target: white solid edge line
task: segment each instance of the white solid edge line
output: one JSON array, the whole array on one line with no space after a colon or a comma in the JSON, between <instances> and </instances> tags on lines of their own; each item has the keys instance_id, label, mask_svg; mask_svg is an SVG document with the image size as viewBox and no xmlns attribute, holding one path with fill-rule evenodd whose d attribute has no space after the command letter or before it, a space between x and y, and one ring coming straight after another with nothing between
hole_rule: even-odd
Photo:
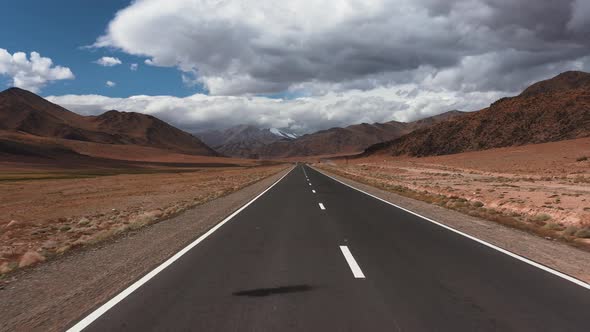
<instances>
[{"instance_id":1,"label":"white solid edge line","mask_svg":"<svg viewBox=\"0 0 590 332\"><path fill-rule=\"evenodd\" d=\"M66 331L69 332L76 332L81 331L117 304L174 262L193 248L238 214L263 195L277 184L292 171L295 167L293 168L265 190L240 208L224 219L198 238L147 274L94 311Z\"/></svg>"},{"instance_id":2,"label":"white solid edge line","mask_svg":"<svg viewBox=\"0 0 590 332\"><path fill-rule=\"evenodd\" d=\"M355 278L360 279L364 279L365 277L364 273L363 273L355 259L347 246L340 246L340 248Z\"/></svg>"},{"instance_id":3,"label":"white solid edge line","mask_svg":"<svg viewBox=\"0 0 590 332\"><path fill-rule=\"evenodd\" d=\"M324 203L319 203L319 205L320 209L325 210L326 209L324 205L322 204Z\"/></svg>"},{"instance_id":4,"label":"white solid edge line","mask_svg":"<svg viewBox=\"0 0 590 332\"><path fill-rule=\"evenodd\" d=\"M590 284L562 272L553 269L540 263L534 261L507 250L458 230L412 211L402 207L362 190L341 181L314 168L312 168L321 174L330 178L346 186L363 193L376 199L400 209L430 222L453 232L477 242L490 248L498 251L523 262L529 264L554 275L562 278L584 288L590 290Z\"/></svg>"}]
</instances>

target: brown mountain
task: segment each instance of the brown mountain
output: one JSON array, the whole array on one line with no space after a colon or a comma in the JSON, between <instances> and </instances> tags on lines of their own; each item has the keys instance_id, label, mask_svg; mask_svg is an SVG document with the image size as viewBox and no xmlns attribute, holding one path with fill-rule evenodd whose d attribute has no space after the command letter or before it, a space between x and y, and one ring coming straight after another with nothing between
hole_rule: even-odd
<instances>
[{"instance_id":1,"label":"brown mountain","mask_svg":"<svg viewBox=\"0 0 590 332\"><path fill-rule=\"evenodd\" d=\"M31 92L17 88L11 88L0 93L0 130L15 132L21 132L43 137L111 144L136 145L154 147L187 154L211 156L218 154L195 137L152 116L143 114L130 112L109 111L99 116L82 116L50 102Z\"/></svg>"},{"instance_id":2,"label":"brown mountain","mask_svg":"<svg viewBox=\"0 0 590 332\"><path fill-rule=\"evenodd\" d=\"M409 123L410 126L415 130L427 127L443 121L444 121L459 117L467 114L468 113L456 110L452 110L450 111L418 120Z\"/></svg>"},{"instance_id":3,"label":"brown mountain","mask_svg":"<svg viewBox=\"0 0 590 332\"><path fill-rule=\"evenodd\" d=\"M551 79L533 84L517 96L498 100L485 109L467 114L459 118L447 120L388 142L377 144L368 148L363 155L380 154L422 156L439 155L502 147L549 142L590 136L590 74L582 72L565 72Z\"/></svg>"},{"instance_id":4,"label":"brown mountain","mask_svg":"<svg viewBox=\"0 0 590 332\"><path fill-rule=\"evenodd\" d=\"M299 156L350 154L357 153L376 143L391 140L400 137L417 129L442 121L464 115L464 112L456 111L451 111L439 115L409 123L399 122L394 121L382 123L352 125L344 128L333 128L302 136L293 140L283 140L266 145L256 151L257 155L267 158L281 158Z\"/></svg>"}]
</instances>

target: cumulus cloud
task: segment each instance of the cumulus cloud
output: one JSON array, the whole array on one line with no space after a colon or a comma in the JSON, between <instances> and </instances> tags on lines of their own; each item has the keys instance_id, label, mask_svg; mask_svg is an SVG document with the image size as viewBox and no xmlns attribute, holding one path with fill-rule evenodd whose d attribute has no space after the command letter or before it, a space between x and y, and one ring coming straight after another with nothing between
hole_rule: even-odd
<instances>
[{"instance_id":1,"label":"cumulus cloud","mask_svg":"<svg viewBox=\"0 0 590 332\"><path fill-rule=\"evenodd\" d=\"M454 109L469 111L483 108L500 97L516 94L532 82L548 78L567 70L590 70L590 19L590 6L588 0L374 0L279 1L269 0L135 0L116 14L109 24L104 35L98 37L93 46L111 48L143 58L145 65L178 68L185 86L203 86L207 93L181 98L166 96L134 96L127 98L112 98L96 95L51 97L52 101L83 114L96 114L109 109L141 112L157 116L187 131L226 127L244 123L267 127L285 127L299 133L362 122L409 121Z\"/></svg>"},{"instance_id":2,"label":"cumulus cloud","mask_svg":"<svg viewBox=\"0 0 590 332\"><path fill-rule=\"evenodd\" d=\"M307 133L326 128L364 122L409 121L454 109L473 110L487 106L490 100L494 100L503 95L497 92L473 92L467 93L444 91L435 92L421 89L415 84L405 84L394 88L377 88L369 91L351 90L344 92L330 92L321 96L303 97L292 99L277 99L255 96L213 96L198 94L183 98L168 96L134 96L127 98L113 98L97 95L81 95L49 96L49 100L81 114L94 115L113 109L137 112L153 115L189 132L197 132L205 129L220 128L241 124L252 124L261 127L288 128L297 133Z\"/></svg>"},{"instance_id":3,"label":"cumulus cloud","mask_svg":"<svg viewBox=\"0 0 590 332\"><path fill-rule=\"evenodd\" d=\"M122 64L122 61L119 59L115 57L112 57L104 56L95 61L95 63L105 67L111 67Z\"/></svg>"},{"instance_id":4,"label":"cumulus cloud","mask_svg":"<svg viewBox=\"0 0 590 332\"><path fill-rule=\"evenodd\" d=\"M130 70L133 71L137 71L138 67L138 64L137 63L134 63L130 64Z\"/></svg>"},{"instance_id":5,"label":"cumulus cloud","mask_svg":"<svg viewBox=\"0 0 590 332\"><path fill-rule=\"evenodd\" d=\"M543 76L550 67L561 68L573 63L580 63L590 52L588 0L447 0L387 0L365 1L354 0L300 1L248 0L226 1L196 0L137 0L118 12L107 28L107 32L96 41L95 47L113 47L134 55L147 57L146 65L176 67L186 74L194 76L214 95L229 95L275 93L299 88L310 94L321 94L327 91L344 91L351 88L365 90L404 83L407 78L443 75L444 79L428 81L433 89L463 89L467 91L516 91L530 81L530 75ZM468 71L479 63L475 73ZM472 77L465 81L464 74Z\"/></svg>"},{"instance_id":6,"label":"cumulus cloud","mask_svg":"<svg viewBox=\"0 0 590 332\"><path fill-rule=\"evenodd\" d=\"M74 79L74 75L69 68L60 66L55 66L50 58L46 57L42 57L38 52L31 52L29 58L25 52L16 52L12 55L5 49L0 48L0 74L11 78L11 85L36 92L47 84L52 81L61 80Z\"/></svg>"},{"instance_id":7,"label":"cumulus cloud","mask_svg":"<svg viewBox=\"0 0 590 332\"><path fill-rule=\"evenodd\" d=\"M109 81L106 81L105 85L110 88L113 87L117 86L116 85L116 83L112 81L108 80Z\"/></svg>"}]
</instances>

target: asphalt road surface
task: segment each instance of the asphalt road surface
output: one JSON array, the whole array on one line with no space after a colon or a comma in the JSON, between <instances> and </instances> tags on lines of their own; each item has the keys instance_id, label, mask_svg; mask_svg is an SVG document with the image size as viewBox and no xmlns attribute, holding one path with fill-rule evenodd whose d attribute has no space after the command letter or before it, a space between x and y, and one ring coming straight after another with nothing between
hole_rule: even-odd
<instances>
[{"instance_id":1,"label":"asphalt road surface","mask_svg":"<svg viewBox=\"0 0 590 332\"><path fill-rule=\"evenodd\" d=\"M120 296L120 302L103 307L71 330L77 330L87 325L84 331L590 331L590 290L574 283L348 187L310 168L299 165L273 187L183 255L139 287Z\"/></svg>"}]
</instances>

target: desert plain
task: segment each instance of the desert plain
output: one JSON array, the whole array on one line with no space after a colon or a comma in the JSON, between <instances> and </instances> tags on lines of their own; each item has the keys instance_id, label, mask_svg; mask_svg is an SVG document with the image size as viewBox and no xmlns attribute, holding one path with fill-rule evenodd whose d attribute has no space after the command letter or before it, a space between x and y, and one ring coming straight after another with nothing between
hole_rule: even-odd
<instances>
[{"instance_id":1,"label":"desert plain","mask_svg":"<svg viewBox=\"0 0 590 332\"><path fill-rule=\"evenodd\" d=\"M184 156L179 160L186 163L165 163L131 164L124 168L72 167L67 169L55 167L6 162L0 163L0 213L3 217L0 221L0 274L31 265L63 254L74 248L95 244L113 237L171 217L196 206L236 191L282 170L287 165L267 164L243 160L238 161L227 158ZM175 160L168 156L163 156L166 161Z\"/></svg>"}]
</instances>

